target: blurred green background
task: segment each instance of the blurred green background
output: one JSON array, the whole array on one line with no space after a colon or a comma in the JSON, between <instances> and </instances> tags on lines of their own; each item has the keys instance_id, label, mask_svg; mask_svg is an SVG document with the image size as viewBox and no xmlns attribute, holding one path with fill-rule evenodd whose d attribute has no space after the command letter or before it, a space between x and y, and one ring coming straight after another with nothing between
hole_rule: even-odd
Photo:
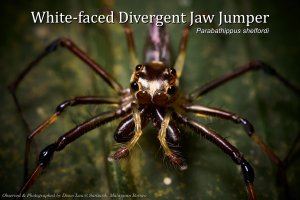
<instances>
[{"instance_id":1,"label":"blurred green background","mask_svg":"<svg viewBox=\"0 0 300 200\"><path fill-rule=\"evenodd\" d=\"M195 28L191 31L182 86L187 91L254 59L260 59L270 64L300 88L299 48L300 36L298 22L299 16L297 6L291 3L252 1L211 1L173 0L157 1L149 0L141 2L137 0L123 1L70 1L6 1L1 3L0 85L1 100L0 115L1 122L0 131L0 193L14 194L22 183L24 148L26 131L6 87L43 48L56 38L62 36L69 37L119 80L124 87L128 85L132 67L130 62L122 27L118 25L92 24L33 24L29 11L57 11L69 14L77 14L81 9L89 13L97 13L104 5L110 6L118 11L134 12L140 14L173 14L195 12L204 12L215 14L221 11L233 14L243 13L270 14L270 19L267 25L257 26L270 28L270 34L233 35L195 34ZM141 139L129 158L116 163L108 163L106 158L118 147L112 137L119 120L95 130L79 139L55 155L50 165L28 192L42 194L51 193L82 194L141 194L151 199L246 199L246 193L239 169L225 154L209 142L187 130L183 131L183 153L189 166L188 170L181 172L173 168L164 157L158 143L156 132L151 126L146 129ZM299 120L300 98L276 81L260 72L254 72L225 85L200 100L200 104L218 107L235 112L248 119L253 123L259 136L283 159L288 149L300 128ZM60 49L39 64L22 83L17 93L26 117L32 129L52 114L56 106L64 100L77 96L88 95L115 95L111 89L80 61L65 50ZM239 126L222 120L201 118L199 121L209 125L238 147L246 158L253 166L256 173L255 185L259 199L285 199L275 183L276 168L258 148L252 143ZM81 122L100 112L110 109L109 107L83 106L70 109L62 116L60 120L37 139L39 149L54 141L65 132ZM299 157L295 154L295 159L288 171L291 192L295 200L299 195ZM132 24L139 57L142 58L142 52L147 25L143 24ZM169 28L175 53L176 53L183 25L170 24ZM223 26L230 28L244 28L242 24ZM33 152L31 156L30 168L33 169L35 160ZM165 177L172 180L170 186L164 183ZM204 24L203 28L212 28Z\"/></svg>"}]
</instances>

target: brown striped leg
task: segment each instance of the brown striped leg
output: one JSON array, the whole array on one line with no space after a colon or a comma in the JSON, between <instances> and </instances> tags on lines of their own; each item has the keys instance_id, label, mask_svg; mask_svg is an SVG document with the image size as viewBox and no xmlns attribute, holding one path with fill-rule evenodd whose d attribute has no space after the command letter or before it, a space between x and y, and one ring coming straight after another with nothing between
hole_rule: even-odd
<instances>
[{"instance_id":1,"label":"brown striped leg","mask_svg":"<svg viewBox=\"0 0 300 200\"><path fill-rule=\"evenodd\" d=\"M131 27L128 23L124 23L126 24L123 24L125 34L127 42L127 44L131 60L132 65L135 66L138 64L139 64L138 58L137 57L135 45L133 36L133 32Z\"/></svg>"},{"instance_id":2,"label":"brown striped leg","mask_svg":"<svg viewBox=\"0 0 300 200\"><path fill-rule=\"evenodd\" d=\"M256 195L253 184L254 178L254 172L250 164L245 160L241 154L238 149L231 144L225 139L220 135L214 131L198 123L183 116L179 115L177 115L177 117L178 121L184 125L186 125L209 141L213 143L218 147L225 153L231 157L234 162L238 165L240 165L243 177L246 187L248 195L249 200L254 200L256 199Z\"/></svg>"},{"instance_id":3,"label":"brown striped leg","mask_svg":"<svg viewBox=\"0 0 300 200\"><path fill-rule=\"evenodd\" d=\"M69 39L65 38L59 38L46 47L44 51L25 68L19 75L8 87L10 91L11 92L15 102L18 109L21 114L23 121L27 128L29 129L24 116L21 109L20 105L16 96L16 92L17 88L26 75L35 67L36 67L38 63L48 55L53 52L59 47L63 47L67 49L84 62L93 70L111 87L119 94L123 94L123 89L121 85L98 64L93 60L74 43Z\"/></svg>"},{"instance_id":4,"label":"brown striped leg","mask_svg":"<svg viewBox=\"0 0 300 200\"><path fill-rule=\"evenodd\" d=\"M72 99L67 100L58 105L54 114L46 120L40 125L27 137L25 150L24 169L24 180L27 178L28 174L28 165L29 155L31 143L33 141L34 137L40 134L41 133L57 120L60 115L65 111L67 107L72 106L87 104L114 104L119 105L121 101L117 98L103 97L87 96L83 96L81 97L76 97Z\"/></svg>"},{"instance_id":5,"label":"brown striped leg","mask_svg":"<svg viewBox=\"0 0 300 200\"><path fill-rule=\"evenodd\" d=\"M139 62L137 57L135 44L134 40L133 33L132 29L129 23L127 22L123 23L120 23L120 25L122 25L124 29L125 36L127 41L128 50L130 55L131 63L134 67L135 66L140 63ZM108 15L110 12L114 12L114 14L115 20L119 22L119 17L118 12L115 12L108 8L104 8L104 13L105 11Z\"/></svg>"},{"instance_id":6,"label":"brown striped leg","mask_svg":"<svg viewBox=\"0 0 300 200\"><path fill-rule=\"evenodd\" d=\"M198 105L185 105L184 108L187 112L191 112L196 114L203 115L211 116L221 118L227 120L229 120L235 123L237 123L241 125L247 134L261 149L270 159L273 162L277 165L281 167L282 163L280 160L273 152L256 134L253 125L246 119L245 119L234 113L228 112L220 109L209 107Z\"/></svg>"},{"instance_id":7,"label":"brown striped leg","mask_svg":"<svg viewBox=\"0 0 300 200\"><path fill-rule=\"evenodd\" d=\"M288 88L298 95L300 95L300 89L295 86L287 79L277 72L274 68L267 64L260 61L253 61L245 65L243 65L237 68L233 71L222 76L212 81L207 83L188 94L187 98L191 100L191 101L198 98L203 95L226 83L227 82L241 76L242 75L248 72L256 70L261 70L265 72L267 74L272 76L281 82Z\"/></svg>"},{"instance_id":8,"label":"brown striped leg","mask_svg":"<svg viewBox=\"0 0 300 200\"><path fill-rule=\"evenodd\" d=\"M17 89L19 85L24 78L32 69L38 65L38 63L48 55L53 52L59 47L63 47L67 49L84 62L93 70L111 87L120 95L123 93L123 89L119 83L112 77L98 64L79 48L69 39L65 38L59 38L46 47L44 51L39 55L30 63L27 66L18 76L8 87L12 95L14 102L21 117L23 124L30 134L31 129L27 122L23 112L16 94ZM36 144L33 139L33 143L36 148ZM53 116L52 119L48 119L51 121L56 116ZM25 176L27 171L25 170Z\"/></svg>"},{"instance_id":9,"label":"brown striped leg","mask_svg":"<svg viewBox=\"0 0 300 200\"><path fill-rule=\"evenodd\" d=\"M77 57L87 64L87 66L93 70L111 87L119 94L123 94L123 89L121 85L110 75L98 64L79 48L70 39L64 38L59 38L46 47L44 51L39 55L30 63L25 68L12 83L10 83L8 87L11 93L19 113L20 113L23 123L28 131L31 132L31 130L22 111L20 104L16 95L16 91L19 85L24 78L32 69L38 65L38 63L48 55L53 52L59 47L63 47L67 49L71 52Z\"/></svg>"},{"instance_id":10,"label":"brown striped leg","mask_svg":"<svg viewBox=\"0 0 300 200\"><path fill-rule=\"evenodd\" d=\"M67 38L62 38L57 39L47 46L44 51L25 68L19 75L9 86L10 92L14 93L20 83L23 79L33 68L37 66L38 63L48 55L53 52L59 47L63 47L67 49L71 52L77 57L85 63L101 77L107 84L119 94L123 94L123 89L121 85L107 72L106 72L102 66L98 64L92 59L83 51L71 40Z\"/></svg>"},{"instance_id":11,"label":"brown striped leg","mask_svg":"<svg viewBox=\"0 0 300 200\"><path fill-rule=\"evenodd\" d=\"M64 146L66 146L86 133L104 124L114 120L127 114L129 110L123 110L122 108L115 111L111 111L105 112L77 126L60 137L58 139L55 143L49 145L41 151L39 158L39 162L36 168L33 172L23 184L18 192L18 195L22 196L30 187L36 180L39 176L44 168L50 163L51 159L52 158L55 151L60 151L66 147Z\"/></svg>"}]
</instances>

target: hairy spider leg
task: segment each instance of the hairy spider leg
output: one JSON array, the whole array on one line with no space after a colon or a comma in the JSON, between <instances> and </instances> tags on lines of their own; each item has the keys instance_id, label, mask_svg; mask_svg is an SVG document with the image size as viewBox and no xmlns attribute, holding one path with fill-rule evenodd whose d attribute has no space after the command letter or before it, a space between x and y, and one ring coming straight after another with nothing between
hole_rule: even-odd
<instances>
[{"instance_id":1,"label":"hairy spider leg","mask_svg":"<svg viewBox=\"0 0 300 200\"><path fill-rule=\"evenodd\" d=\"M261 70L265 73L275 78L281 82L288 88L294 92L295 94L300 95L300 89L293 85L289 80L285 78L279 73L271 66L263 62L259 61L252 61L233 70L233 71L221 76L214 80L213 80L194 90L187 95L187 98L191 100L191 101L196 99L207 93L224 84L229 81L239 77L247 73L248 72L256 70Z\"/></svg>"},{"instance_id":2,"label":"hairy spider leg","mask_svg":"<svg viewBox=\"0 0 300 200\"><path fill-rule=\"evenodd\" d=\"M253 125L246 119L239 116L238 114L230 112L215 108L198 105L192 105L194 104L190 105L185 105L182 107L186 110L185 111L194 113L197 115L201 114L199 115L211 116L221 118L223 119L232 121L232 122L240 124L243 128L247 134L261 149L275 164L280 166L283 164L280 160L268 146L256 135Z\"/></svg>"},{"instance_id":3,"label":"hairy spider leg","mask_svg":"<svg viewBox=\"0 0 300 200\"><path fill-rule=\"evenodd\" d=\"M49 145L42 150L39 157L39 162L36 168L31 175L23 184L17 194L21 197L30 187L36 180L41 173L44 168L49 165L55 151L60 151L75 140L86 133L104 124L112 121L118 118L125 116L130 110L129 108L125 109L121 107L114 111L110 111L104 112L95 117L92 118L86 121L67 132L60 137L58 139L56 142Z\"/></svg>"},{"instance_id":4,"label":"hairy spider leg","mask_svg":"<svg viewBox=\"0 0 300 200\"><path fill-rule=\"evenodd\" d=\"M280 176L281 181L282 181L286 191L286 196L289 196L289 192L287 179L286 174L286 166L267 144L265 144L263 140L257 135L253 126L247 119L241 117L237 114L219 109L215 108L198 105L186 105L182 107L188 112L191 112L197 115L211 116L221 118L227 120L229 120L242 126L245 132L258 146L264 153L278 168Z\"/></svg>"},{"instance_id":5,"label":"hairy spider leg","mask_svg":"<svg viewBox=\"0 0 300 200\"><path fill-rule=\"evenodd\" d=\"M192 26L186 25L183 30L182 33L181 40L179 46L179 52L176 59L174 66L175 70L176 70L178 79L181 77L182 72L184 65L186 54L186 50L188 42L188 41L190 30Z\"/></svg>"},{"instance_id":6,"label":"hairy spider leg","mask_svg":"<svg viewBox=\"0 0 300 200\"><path fill-rule=\"evenodd\" d=\"M177 115L178 122L188 126L190 128L214 144L218 147L225 153L231 157L234 162L238 165L240 165L244 181L245 182L249 200L254 200L256 199L256 195L253 184L254 178L254 172L250 164L243 157L237 148L235 147L220 135L214 131L206 127L199 123L187 118L187 117L181 115Z\"/></svg>"},{"instance_id":7,"label":"hairy spider leg","mask_svg":"<svg viewBox=\"0 0 300 200\"><path fill-rule=\"evenodd\" d=\"M251 71L257 70L261 70L265 73L273 77L285 85L289 89L295 93L296 95L300 96L300 89L293 84L287 79L279 73L271 66L263 62L259 61L252 61L247 64L243 65L228 73L223 75L216 79L207 83L200 87L195 89L186 96L189 101L191 102L204 95L212 91L218 87L223 85L227 82L239 77ZM292 145L286 156L286 160L285 158L283 163L264 142L255 134L250 134L251 131L249 130L250 126L248 126L248 131L247 128L244 124L244 128L253 141L257 144L270 159L274 163L277 165L279 170L278 177L283 184L285 191L286 195L289 196L289 189L285 172L287 167L289 155L294 152L297 145ZM294 140L293 144L299 143L300 139L300 131L297 136ZM247 121L241 121L240 123L246 123L251 124ZM226 114L224 112L223 118L226 118ZM253 132L254 133L253 125L251 125Z\"/></svg>"},{"instance_id":8,"label":"hairy spider leg","mask_svg":"<svg viewBox=\"0 0 300 200\"><path fill-rule=\"evenodd\" d=\"M123 25L124 29L125 37L126 35L127 44L129 52L132 65L132 66L136 66L139 62L138 58L137 57L135 46L134 38L133 36L133 32L131 27L128 23L124 23Z\"/></svg>"},{"instance_id":9,"label":"hairy spider leg","mask_svg":"<svg viewBox=\"0 0 300 200\"><path fill-rule=\"evenodd\" d=\"M26 180L28 175L28 167L29 155L31 143L34 138L34 137L38 135L44 131L52 124L56 121L61 114L65 111L67 107L72 106L87 104L114 104L119 106L120 102L119 98L104 97L86 96L82 96L80 97L76 97L72 99L67 100L58 105L54 114L51 116L36 128L31 134L27 136L25 149L24 170L24 180Z\"/></svg>"},{"instance_id":10,"label":"hairy spider leg","mask_svg":"<svg viewBox=\"0 0 300 200\"><path fill-rule=\"evenodd\" d=\"M25 116L23 112L18 99L16 93L18 87L21 82L25 77L34 67L38 66L38 63L48 55L53 52L59 47L63 47L67 49L84 62L93 70L110 86L120 95L124 93L121 85L112 77L98 64L92 59L84 52L73 42L69 39L65 38L58 38L58 39L49 44L42 53L35 58L18 76L8 87L13 97L14 102L21 117L22 121L29 133L32 132L30 127L26 120ZM37 146L33 139L27 139L33 137L26 135L27 140L26 145L25 156L24 167L25 171L24 172L24 176L26 179L28 170L27 164L28 162L29 144L27 144L32 142L37 152ZM45 126L39 127L41 128L46 127L47 124L49 124L48 126L56 120L57 116L56 117L56 113L45 122ZM34 132L40 132L42 131L35 130ZM35 135L36 133L32 134Z\"/></svg>"},{"instance_id":11,"label":"hairy spider leg","mask_svg":"<svg viewBox=\"0 0 300 200\"><path fill-rule=\"evenodd\" d=\"M121 85L110 75L106 72L102 66L98 64L92 59L84 52L71 40L67 38L58 38L47 46L43 52L39 55L31 62L27 65L25 69L20 73L14 81L10 83L8 87L12 95L17 108L19 113L20 113L23 123L29 132L31 132L31 130L22 111L20 104L16 95L16 91L18 87L21 82L30 71L35 67L36 67L39 62L48 55L53 52L59 47L63 47L67 49L71 52L77 57L85 63L93 70L112 88L120 95L123 93L123 89Z\"/></svg>"},{"instance_id":12,"label":"hairy spider leg","mask_svg":"<svg viewBox=\"0 0 300 200\"><path fill-rule=\"evenodd\" d=\"M71 52L77 57L85 63L101 77L106 83L120 95L123 93L123 89L121 85L107 72L105 70L102 66L98 64L83 51L71 40L67 38L62 37L57 39L48 45L43 52L24 69L19 75L16 80L15 80L9 85L9 89L14 93L19 84L28 73L46 56L55 51L59 47L63 47Z\"/></svg>"},{"instance_id":13,"label":"hairy spider leg","mask_svg":"<svg viewBox=\"0 0 300 200\"><path fill-rule=\"evenodd\" d=\"M127 45L131 61L132 66L136 66L139 62L137 57L135 44L133 34L132 28L128 22L124 20L122 20L126 22L122 23L118 23L123 26L124 31L127 42ZM102 10L108 14L111 12L114 12L114 19L119 22L120 17L118 12L115 12L111 9L106 7Z\"/></svg>"}]
</instances>

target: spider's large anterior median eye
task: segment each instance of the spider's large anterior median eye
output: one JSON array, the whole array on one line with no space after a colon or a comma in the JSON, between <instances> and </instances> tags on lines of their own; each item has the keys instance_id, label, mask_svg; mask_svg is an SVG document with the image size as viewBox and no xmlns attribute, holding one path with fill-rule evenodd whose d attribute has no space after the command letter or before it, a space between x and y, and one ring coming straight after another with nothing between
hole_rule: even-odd
<instances>
[{"instance_id":1,"label":"spider's large anterior median eye","mask_svg":"<svg viewBox=\"0 0 300 200\"><path fill-rule=\"evenodd\" d=\"M170 95L174 95L176 92L176 86L171 86L167 89L167 93Z\"/></svg>"},{"instance_id":2,"label":"spider's large anterior median eye","mask_svg":"<svg viewBox=\"0 0 300 200\"><path fill-rule=\"evenodd\" d=\"M138 92L137 92L136 96L138 100L138 103L141 104L147 104L151 103L151 97L149 93L145 91L140 91Z\"/></svg>"},{"instance_id":3,"label":"spider's large anterior median eye","mask_svg":"<svg viewBox=\"0 0 300 200\"><path fill-rule=\"evenodd\" d=\"M154 104L162 106L162 105L166 105L168 101L168 97L165 93L161 92L156 92L153 97L153 100Z\"/></svg>"},{"instance_id":4,"label":"spider's large anterior median eye","mask_svg":"<svg viewBox=\"0 0 300 200\"><path fill-rule=\"evenodd\" d=\"M130 85L131 88L135 91L139 90L139 86L137 82L132 82Z\"/></svg>"}]
</instances>

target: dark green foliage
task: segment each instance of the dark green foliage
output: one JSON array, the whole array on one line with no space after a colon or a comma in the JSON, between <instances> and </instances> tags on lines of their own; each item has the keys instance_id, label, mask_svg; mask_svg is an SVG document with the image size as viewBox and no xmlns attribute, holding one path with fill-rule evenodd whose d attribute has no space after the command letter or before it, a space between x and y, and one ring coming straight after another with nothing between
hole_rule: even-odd
<instances>
[{"instance_id":1,"label":"dark green foliage","mask_svg":"<svg viewBox=\"0 0 300 200\"><path fill-rule=\"evenodd\" d=\"M41 194L46 193L128 195L137 194L146 195L148 199L246 199L246 192L242 175L231 159L209 142L188 130L183 131L182 149L189 167L187 171L181 172L173 168L164 157L158 143L156 132L152 126L147 127L139 143L128 159L113 163L107 162L107 158L117 146L112 137L119 121L96 129L55 154L50 164L29 192ZM69 37L118 79L123 86L130 87L129 78L135 66L131 66L122 27L118 25L96 24L98 25L70 24L33 24L30 12L47 10L75 14L82 10L93 13L104 4L94 1L78 1L37 1L22 3L2 3L0 61L1 102L0 151L0 193L15 193L21 184L23 176L23 162L26 131L6 87L28 63L52 41L61 36ZM245 35L241 34L228 36L213 34L195 34L195 28L191 31L181 89L188 91L217 77L253 59L259 59L273 66L296 85L300 86L299 50L300 34L296 6L273 2L269 4L261 1L227 1L223 4L218 1L138 1L116 1L113 5L115 10L148 14L156 13L169 14L194 11L215 14L220 10L233 14L239 13L270 14L270 21L266 26L270 28L270 33L265 35L253 34ZM201 99L198 103L216 107L238 113L253 124L258 135L283 159L288 149L300 128L299 119L300 99L279 83L261 72L254 72L227 84ZM24 80L17 93L29 123L33 129L53 113L58 104L75 96L90 95L116 95L111 89L80 61L65 50L60 49L41 62L37 68ZM251 163L255 172L255 185L259 199L284 199L275 182L276 169L263 153L251 142L241 126L220 120L199 118L199 121L208 125L217 131L240 149L245 158ZM112 109L109 107L82 106L69 109L54 126L36 139L39 151L54 141L65 132L81 122L100 112ZM296 158L288 170L288 178L291 184L291 191L294 197L299 197L299 158ZM137 24L133 28L138 54L141 60L147 25ZM176 54L183 25L168 25L171 34L174 50ZM34 168L35 154L31 153L30 169ZM229 28L243 28L243 25L225 25ZM172 182L169 186L163 182L165 178L171 178ZM211 28L208 24L203 28ZM186 4L176 2L191 2Z\"/></svg>"}]
</instances>

